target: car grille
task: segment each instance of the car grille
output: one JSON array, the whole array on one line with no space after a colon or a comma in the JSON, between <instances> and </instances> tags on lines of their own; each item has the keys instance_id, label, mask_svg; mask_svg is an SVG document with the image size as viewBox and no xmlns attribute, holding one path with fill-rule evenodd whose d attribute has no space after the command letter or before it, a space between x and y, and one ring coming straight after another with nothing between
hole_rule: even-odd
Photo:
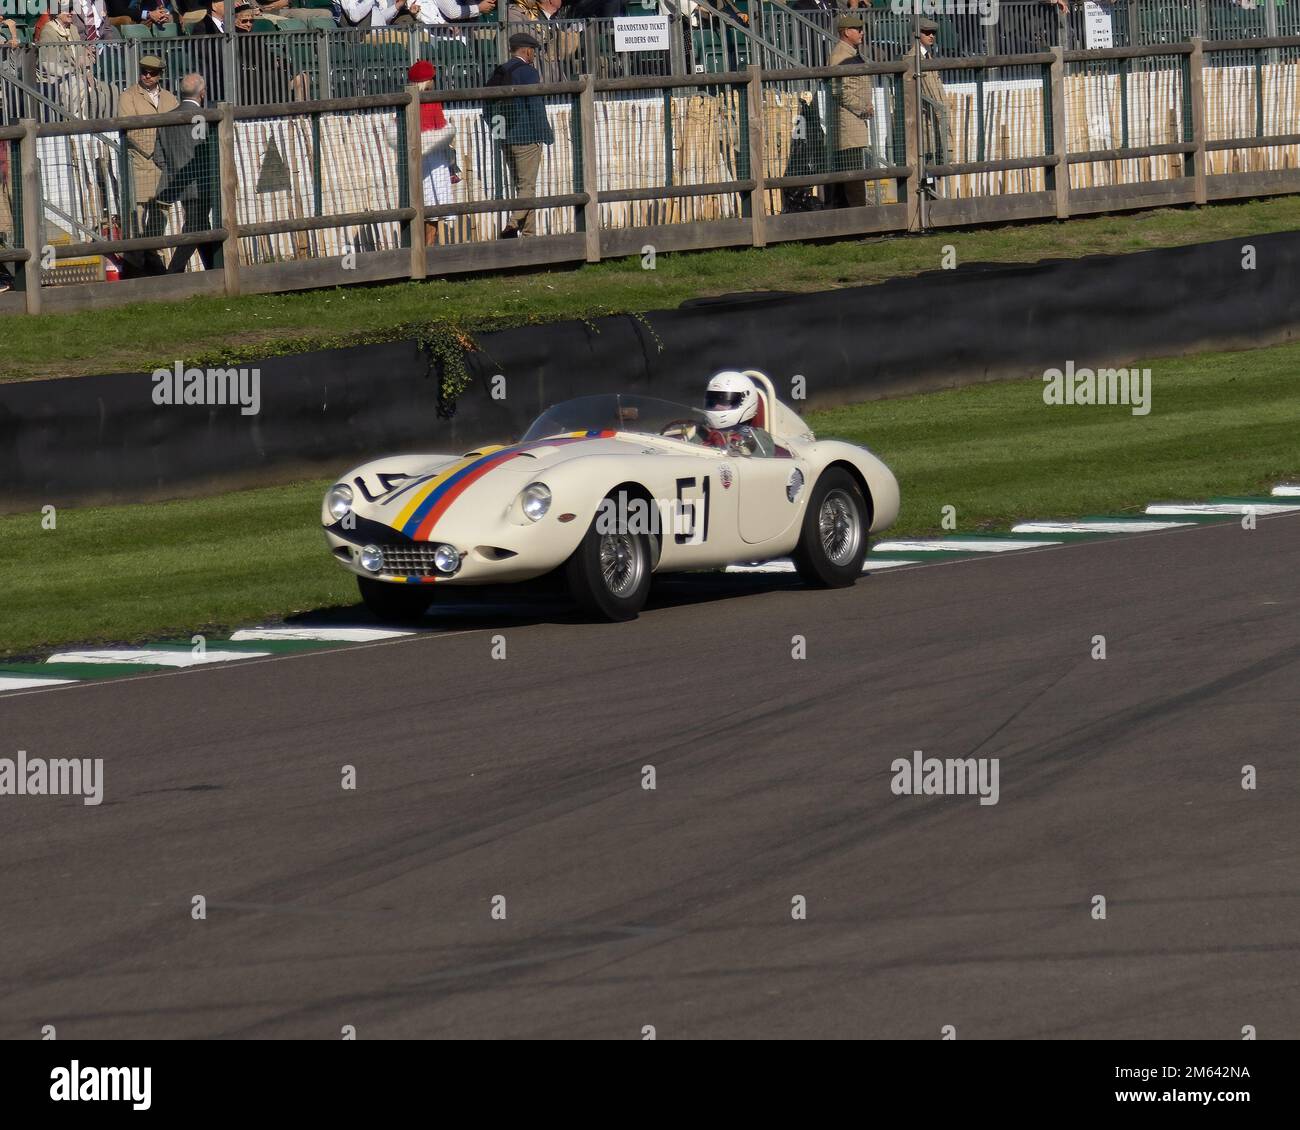
<instances>
[{"instance_id":1,"label":"car grille","mask_svg":"<svg viewBox=\"0 0 1300 1130\"><path fill-rule=\"evenodd\" d=\"M400 545L381 545L384 563L383 568L384 573L396 575L417 575L422 576L439 575L434 563L434 556L437 546L430 544L402 544Z\"/></svg>"}]
</instances>

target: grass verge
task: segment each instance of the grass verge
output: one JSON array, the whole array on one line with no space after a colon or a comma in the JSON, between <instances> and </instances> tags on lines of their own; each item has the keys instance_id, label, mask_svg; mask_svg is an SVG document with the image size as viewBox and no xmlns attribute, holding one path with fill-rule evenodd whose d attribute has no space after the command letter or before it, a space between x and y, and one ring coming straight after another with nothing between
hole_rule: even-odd
<instances>
[{"instance_id":1,"label":"grass verge","mask_svg":"<svg viewBox=\"0 0 1300 1130\"><path fill-rule=\"evenodd\" d=\"M820 436L845 438L869 445L892 466L902 486L903 509L892 535L939 533L942 506L955 506L960 532L1003 527L1016 519L1076 516L1141 507L1151 500L1256 493L1300 472L1300 381L1300 344L1267 349L1152 361L1152 412L1137 418L1125 407L1045 407L1039 381L997 383L810 414L809 420ZM60 511L55 530L43 530L37 512L0 518L1 658L32 654L54 645L210 632L267 617L356 603L354 581L330 560L317 525L318 505L328 479L164 504Z\"/></svg>"},{"instance_id":2,"label":"grass verge","mask_svg":"<svg viewBox=\"0 0 1300 1130\"><path fill-rule=\"evenodd\" d=\"M959 265L978 261L1016 263L1103 253L1121 253L1300 228L1300 195L1186 209L1165 209L1137 214L1007 226L912 237L894 236L819 244L782 244L763 249L661 254L653 271L643 270L639 257L580 267L285 294L143 303L97 314L13 316L5 320L0 381L168 368L179 359L192 363L229 365L280 353L393 339L431 322L468 334L529 323L671 308L690 298L754 290L813 291L869 284L940 268L943 246L953 245Z\"/></svg>"}]
</instances>

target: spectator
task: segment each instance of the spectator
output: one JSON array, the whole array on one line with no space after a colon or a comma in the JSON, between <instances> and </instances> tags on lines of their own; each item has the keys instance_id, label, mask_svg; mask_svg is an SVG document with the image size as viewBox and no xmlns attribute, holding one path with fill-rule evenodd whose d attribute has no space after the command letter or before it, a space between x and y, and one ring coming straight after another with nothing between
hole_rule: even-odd
<instances>
[{"instance_id":1,"label":"spectator","mask_svg":"<svg viewBox=\"0 0 1300 1130\"><path fill-rule=\"evenodd\" d=\"M10 81L23 79L24 54L22 41L17 24L13 19L4 18L0 20L0 115L6 120L17 120L24 115L21 93Z\"/></svg>"},{"instance_id":2,"label":"spectator","mask_svg":"<svg viewBox=\"0 0 1300 1130\"><path fill-rule=\"evenodd\" d=\"M418 22L417 18L422 6L417 0L395 0L391 6L382 10L384 18L383 26L413 26ZM374 19L373 26L381 26L378 19Z\"/></svg>"},{"instance_id":3,"label":"spectator","mask_svg":"<svg viewBox=\"0 0 1300 1130\"><path fill-rule=\"evenodd\" d=\"M835 108L833 123L834 170L838 172L869 168L872 163L870 125L874 112L872 78L866 74L833 79L832 96ZM863 26L859 17L841 16L836 19L837 40L828 60L828 66L857 66L866 63L859 51L864 37ZM833 207L860 207L866 204L866 178L834 184L829 195Z\"/></svg>"},{"instance_id":4,"label":"spectator","mask_svg":"<svg viewBox=\"0 0 1300 1130\"><path fill-rule=\"evenodd\" d=\"M182 235L211 230L217 180L215 128L205 128L196 139L196 125L182 124L161 129L154 158L162 170L162 179L155 199L164 204L181 203L184 215ZM182 77L179 84L180 100L178 111L194 114L203 108L207 89L201 75L191 73ZM197 245L204 269L212 269L215 263L216 242L180 246L174 251L167 273L180 273L185 271Z\"/></svg>"},{"instance_id":5,"label":"spectator","mask_svg":"<svg viewBox=\"0 0 1300 1130\"><path fill-rule=\"evenodd\" d=\"M723 14L744 25L749 25L749 16L747 12L741 10L733 0L713 0L713 6Z\"/></svg>"},{"instance_id":6,"label":"spectator","mask_svg":"<svg viewBox=\"0 0 1300 1130\"><path fill-rule=\"evenodd\" d=\"M57 84L75 70L77 51L75 44L79 37L73 25L73 16L71 0L58 0L56 13L40 29L37 36L38 50L38 77L43 83Z\"/></svg>"},{"instance_id":7,"label":"spectator","mask_svg":"<svg viewBox=\"0 0 1300 1130\"><path fill-rule=\"evenodd\" d=\"M190 33L195 36L225 36L227 16L227 0L210 0L206 12L198 21L190 24ZM215 51L205 52L204 58L210 61L212 77L210 88L205 83L205 97L209 97L213 104L219 104L227 100L229 96L225 88L226 74L226 60L220 44ZM236 64L240 69L242 79L242 68L247 59L246 53L241 52L236 55ZM237 8L239 3L247 3L247 0L237 0L233 6Z\"/></svg>"},{"instance_id":8,"label":"spectator","mask_svg":"<svg viewBox=\"0 0 1300 1130\"><path fill-rule=\"evenodd\" d=\"M47 97L58 102L67 113L76 117L111 117L115 111L115 90L94 77L95 52L82 43L76 26L73 0L57 0L57 14L42 25L37 37L38 51L37 77Z\"/></svg>"},{"instance_id":9,"label":"spectator","mask_svg":"<svg viewBox=\"0 0 1300 1130\"><path fill-rule=\"evenodd\" d=\"M433 25L444 24L451 20L466 20L494 11L498 0L484 0L480 3L461 4L453 0L341 0L341 27L363 27Z\"/></svg>"},{"instance_id":10,"label":"spectator","mask_svg":"<svg viewBox=\"0 0 1300 1130\"><path fill-rule=\"evenodd\" d=\"M383 26L388 22L389 14L396 10L384 0L341 0L341 13L340 26L366 28Z\"/></svg>"},{"instance_id":11,"label":"spectator","mask_svg":"<svg viewBox=\"0 0 1300 1130\"><path fill-rule=\"evenodd\" d=\"M822 124L817 101L812 92L806 90L799 93L800 108L790 143L784 175L790 177L803 177L826 172L828 167L826 137ZM826 206L816 196L811 187L782 188L782 212L797 212L818 210ZM834 186L827 186L827 197Z\"/></svg>"},{"instance_id":12,"label":"spectator","mask_svg":"<svg viewBox=\"0 0 1300 1130\"><path fill-rule=\"evenodd\" d=\"M395 0L394 6L385 10L385 23L397 26L408 25L424 25L429 26L446 24L452 21L473 19L481 14L488 14L495 9L498 0L483 0L479 3L462 4L454 0ZM377 19L372 21L372 26L381 26Z\"/></svg>"},{"instance_id":13,"label":"spectator","mask_svg":"<svg viewBox=\"0 0 1300 1130\"><path fill-rule=\"evenodd\" d=\"M926 165L943 165L949 162L952 153L949 115L942 80L936 71L921 71L919 102L922 126L922 157ZM923 60L933 54L938 28L936 21L924 18L919 21L916 44L902 58L910 63L909 75L917 65L916 60Z\"/></svg>"},{"instance_id":14,"label":"spectator","mask_svg":"<svg viewBox=\"0 0 1300 1130\"><path fill-rule=\"evenodd\" d=\"M158 129L144 129L127 132L135 212L129 238L138 236L155 237L162 234L166 225L166 208L157 199L162 176L159 155ZM165 64L160 56L146 55L140 58L138 82L125 90L120 99L119 110L120 116L142 116L174 112L179 108L177 98L161 86ZM142 274L159 274L163 272L162 260L157 252L144 252L141 258Z\"/></svg>"},{"instance_id":15,"label":"spectator","mask_svg":"<svg viewBox=\"0 0 1300 1130\"><path fill-rule=\"evenodd\" d=\"M117 28L109 22L104 0L73 0L73 26L77 32L77 37L90 45L97 55L101 49L105 40L120 38Z\"/></svg>"},{"instance_id":16,"label":"spectator","mask_svg":"<svg viewBox=\"0 0 1300 1130\"><path fill-rule=\"evenodd\" d=\"M172 0L130 0L128 11L135 22L144 24L155 30L160 30L171 24L179 25L180 13L174 6Z\"/></svg>"},{"instance_id":17,"label":"spectator","mask_svg":"<svg viewBox=\"0 0 1300 1130\"><path fill-rule=\"evenodd\" d=\"M540 69L544 82L559 82L576 75L578 68L575 63L581 52L581 33L573 29L561 30L549 27L550 22L557 19L564 0L510 0L505 17L510 26L529 24L528 31L544 45L541 49L543 57Z\"/></svg>"},{"instance_id":18,"label":"spectator","mask_svg":"<svg viewBox=\"0 0 1300 1130\"><path fill-rule=\"evenodd\" d=\"M305 72L294 74L282 43L260 41L252 50L246 45L236 52L236 80L239 103L243 105L274 103L305 99L308 94L309 78ZM249 0L235 0L233 16L233 29L238 37L253 31L257 10ZM208 14L196 34L224 34L226 0L213 0ZM229 96L224 87L224 68L217 68L210 93L212 103L224 102Z\"/></svg>"},{"instance_id":19,"label":"spectator","mask_svg":"<svg viewBox=\"0 0 1300 1130\"><path fill-rule=\"evenodd\" d=\"M226 7L225 0L210 0L207 13L193 30L194 35L225 35ZM220 93L213 94L217 101L221 100Z\"/></svg>"},{"instance_id":20,"label":"spectator","mask_svg":"<svg viewBox=\"0 0 1300 1130\"><path fill-rule=\"evenodd\" d=\"M453 199L452 176L454 154L455 128L447 123L441 102L422 102L419 108L421 132L423 203L426 208L451 203ZM410 66L407 79L422 92L432 88L436 72L432 63L422 60ZM425 220L425 245L430 246L440 242L441 217L433 217Z\"/></svg>"},{"instance_id":21,"label":"spectator","mask_svg":"<svg viewBox=\"0 0 1300 1130\"><path fill-rule=\"evenodd\" d=\"M425 0L417 6L416 16L419 22L428 25L442 24L457 20L465 20L492 13L497 5L497 0L481 0L477 3L462 4L455 0Z\"/></svg>"},{"instance_id":22,"label":"spectator","mask_svg":"<svg viewBox=\"0 0 1300 1130\"><path fill-rule=\"evenodd\" d=\"M14 170L11 159L16 162L16 147L0 146L0 244L9 248L16 242L13 206L15 181ZM8 264L0 264L0 293L13 288L13 277Z\"/></svg>"},{"instance_id":23,"label":"spectator","mask_svg":"<svg viewBox=\"0 0 1300 1130\"><path fill-rule=\"evenodd\" d=\"M108 20L111 25L118 27L124 24L132 24L139 21L137 15L132 10L136 5L136 0L105 0L105 9Z\"/></svg>"},{"instance_id":24,"label":"spectator","mask_svg":"<svg viewBox=\"0 0 1300 1130\"><path fill-rule=\"evenodd\" d=\"M284 18L307 19L319 14L323 14L321 9L314 9L298 6L294 0L251 0L255 15L269 20L278 25Z\"/></svg>"},{"instance_id":25,"label":"spectator","mask_svg":"<svg viewBox=\"0 0 1300 1130\"><path fill-rule=\"evenodd\" d=\"M543 145L551 145L554 140L543 97L538 96L522 96L504 105L498 100L489 101L484 110L494 137L500 140L506 164L510 172L515 197L532 197L535 193ZM540 44L528 33L514 33L509 38L510 58L494 70L488 85L517 86L540 84L540 76L533 64ZM534 211L530 208L517 211L501 233L502 238L535 235ZM494 118L504 110L504 130L498 132Z\"/></svg>"},{"instance_id":26,"label":"spectator","mask_svg":"<svg viewBox=\"0 0 1300 1130\"><path fill-rule=\"evenodd\" d=\"M558 13L563 5L563 0L509 0L504 18L508 24L521 24L528 23L543 24L558 17ZM530 33L536 34L537 28L530 29Z\"/></svg>"}]
</instances>

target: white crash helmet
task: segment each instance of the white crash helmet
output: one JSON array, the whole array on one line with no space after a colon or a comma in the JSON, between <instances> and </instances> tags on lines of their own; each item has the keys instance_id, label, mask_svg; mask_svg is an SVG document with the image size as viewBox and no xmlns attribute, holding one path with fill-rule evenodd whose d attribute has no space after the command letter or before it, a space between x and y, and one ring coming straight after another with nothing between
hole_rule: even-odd
<instances>
[{"instance_id":1,"label":"white crash helmet","mask_svg":"<svg viewBox=\"0 0 1300 1130\"><path fill-rule=\"evenodd\" d=\"M716 429L731 428L755 418L758 410L758 391L752 379L738 371L724 370L714 375L708 383L705 396L704 412L711 426Z\"/></svg>"}]
</instances>

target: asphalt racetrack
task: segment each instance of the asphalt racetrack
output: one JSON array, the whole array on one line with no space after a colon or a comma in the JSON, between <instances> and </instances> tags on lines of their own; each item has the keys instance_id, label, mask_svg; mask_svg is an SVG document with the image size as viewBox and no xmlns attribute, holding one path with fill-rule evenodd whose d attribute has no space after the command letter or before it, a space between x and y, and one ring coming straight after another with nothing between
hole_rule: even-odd
<instances>
[{"instance_id":1,"label":"asphalt racetrack","mask_svg":"<svg viewBox=\"0 0 1300 1130\"><path fill-rule=\"evenodd\" d=\"M643 1037L876 1037L937 1039L946 1024L960 1037L1238 1038L1248 1024L1263 1038L1300 1038L1300 774L1297 770L1300 516L1144 534L881 572L842 592L811 592L785 576L715 576L668 580L637 623L588 626L542 604L533 614L474 612L450 617L451 630L394 642L18 694L0 701L6 755L104 758L104 803L94 808L68 797L6 798L0 1037L36 1038L51 1023L61 1038L338 1037L351 1024L359 1037ZM1000 759L1000 798L894 795L891 762L924 755ZM343 766L356 766L357 789L341 788ZM191 917L193 896L207 898L206 920ZM807 659L792 659L793 636L806 637Z\"/></svg>"}]
</instances>

